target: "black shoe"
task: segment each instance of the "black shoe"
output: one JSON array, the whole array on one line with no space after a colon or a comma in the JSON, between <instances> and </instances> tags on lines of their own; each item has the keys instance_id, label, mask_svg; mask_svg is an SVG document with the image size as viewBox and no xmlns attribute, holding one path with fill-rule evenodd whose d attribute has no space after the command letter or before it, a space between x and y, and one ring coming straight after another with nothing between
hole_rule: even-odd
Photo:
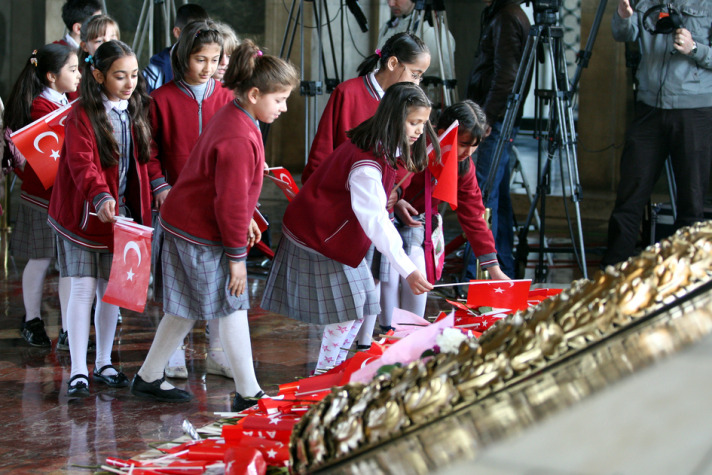
<instances>
[{"instance_id":1,"label":"black shoe","mask_svg":"<svg viewBox=\"0 0 712 475\"><path fill-rule=\"evenodd\" d=\"M21 328L21 335L31 346L38 347L42 347L46 348L51 347L51 342L45 331L44 322L38 317L37 317L29 321L23 321Z\"/></svg>"},{"instance_id":2,"label":"black shoe","mask_svg":"<svg viewBox=\"0 0 712 475\"><path fill-rule=\"evenodd\" d=\"M364 345L358 344L357 347L357 351L366 351L370 350L371 346L372 345Z\"/></svg>"},{"instance_id":3,"label":"black shoe","mask_svg":"<svg viewBox=\"0 0 712 475\"><path fill-rule=\"evenodd\" d=\"M56 349L62 351L70 351L68 337L68 332L65 330L60 330L58 339ZM91 340L88 341L87 352L95 352L96 348L95 342Z\"/></svg>"},{"instance_id":4,"label":"black shoe","mask_svg":"<svg viewBox=\"0 0 712 475\"><path fill-rule=\"evenodd\" d=\"M191 394L177 388L166 390L160 387L165 378L161 378L150 383L145 382L137 373L133 379L130 390L132 394L139 397L148 398L163 402L172 402L176 403L181 402L189 402L192 398Z\"/></svg>"},{"instance_id":5,"label":"black shoe","mask_svg":"<svg viewBox=\"0 0 712 475\"><path fill-rule=\"evenodd\" d=\"M395 331L396 330L395 327L386 325L379 325L381 330L382 334L386 334L391 330Z\"/></svg>"},{"instance_id":6,"label":"black shoe","mask_svg":"<svg viewBox=\"0 0 712 475\"><path fill-rule=\"evenodd\" d=\"M90 393L88 387L88 377L85 375L79 374L74 376L70 379L68 383L68 387L67 396L70 398L82 398L90 396ZM73 385L72 384L73 380L74 381L78 379L82 380Z\"/></svg>"},{"instance_id":7,"label":"black shoe","mask_svg":"<svg viewBox=\"0 0 712 475\"><path fill-rule=\"evenodd\" d=\"M123 372L117 372L117 374L111 375L102 375L103 371L110 368L116 370L112 365L105 365L97 371L95 367L93 374L93 379L104 383L111 387L118 388L125 387L129 385L128 379Z\"/></svg>"},{"instance_id":8,"label":"black shoe","mask_svg":"<svg viewBox=\"0 0 712 475\"><path fill-rule=\"evenodd\" d=\"M232 412L241 412L257 404L259 399L265 396L264 391L260 391L253 397L243 398L239 393L235 393L235 396L232 402L231 407Z\"/></svg>"}]
</instances>

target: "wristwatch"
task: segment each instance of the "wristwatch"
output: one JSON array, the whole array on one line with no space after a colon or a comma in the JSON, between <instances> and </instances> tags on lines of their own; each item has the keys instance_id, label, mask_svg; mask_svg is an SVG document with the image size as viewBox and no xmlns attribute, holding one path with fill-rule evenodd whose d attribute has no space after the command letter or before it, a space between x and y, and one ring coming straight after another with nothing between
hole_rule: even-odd
<instances>
[{"instance_id":1,"label":"wristwatch","mask_svg":"<svg viewBox=\"0 0 712 475\"><path fill-rule=\"evenodd\" d=\"M698 49L697 43L693 41L693 46L689 54L691 56L695 55Z\"/></svg>"}]
</instances>

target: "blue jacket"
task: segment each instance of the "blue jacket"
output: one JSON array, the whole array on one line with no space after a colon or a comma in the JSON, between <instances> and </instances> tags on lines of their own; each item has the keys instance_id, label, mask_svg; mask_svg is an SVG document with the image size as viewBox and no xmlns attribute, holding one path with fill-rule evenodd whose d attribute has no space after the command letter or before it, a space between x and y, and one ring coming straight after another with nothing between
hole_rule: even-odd
<instances>
[{"instance_id":1,"label":"blue jacket","mask_svg":"<svg viewBox=\"0 0 712 475\"><path fill-rule=\"evenodd\" d=\"M149 61L149 65L143 70L143 74L147 82L147 92L150 93L154 90L173 79L173 75L170 57L172 46L169 46L160 52L152 56Z\"/></svg>"}]
</instances>

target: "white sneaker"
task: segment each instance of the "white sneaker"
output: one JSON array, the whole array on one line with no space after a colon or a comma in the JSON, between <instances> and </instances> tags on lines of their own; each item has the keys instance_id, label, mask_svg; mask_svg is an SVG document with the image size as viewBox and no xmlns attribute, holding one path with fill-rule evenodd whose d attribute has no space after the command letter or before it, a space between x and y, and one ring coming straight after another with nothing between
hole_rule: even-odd
<instances>
[{"instance_id":1,"label":"white sneaker","mask_svg":"<svg viewBox=\"0 0 712 475\"><path fill-rule=\"evenodd\" d=\"M208 350L206 361L206 370L207 374L219 375L228 378L233 379L233 375L232 368L228 365L224 365L216 361L210 354L211 351L222 351L222 349L213 348Z\"/></svg>"},{"instance_id":2,"label":"white sneaker","mask_svg":"<svg viewBox=\"0 0 712 475\"><path fill-rule=\"evenodd\" d=\"M169 378L178 379L188 379L188 371L186 365L181 365L177 366L166 366L164 370L165 372L165 376Z\"/></svg>"}]
</instances>

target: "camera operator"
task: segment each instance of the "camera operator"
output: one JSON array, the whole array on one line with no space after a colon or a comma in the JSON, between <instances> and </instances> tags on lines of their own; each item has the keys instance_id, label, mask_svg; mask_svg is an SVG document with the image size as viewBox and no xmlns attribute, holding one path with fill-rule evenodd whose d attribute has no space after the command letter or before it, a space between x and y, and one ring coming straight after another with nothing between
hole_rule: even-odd
<instances>
[{"instance_id":1,"label":"camera operator","mask_svg":"<svg viewBox=\"0 0 712 475\"><path fill-rule=\"evenodd\" d=\"M484 187L494 159L494 153L502 128L507 106L507 99L512 92L531 26L530 22L520 5L521 0L483 0L487 7L482 13L480 42L475 58L467 89L467 97L480 105L485 112L491 131L477 151L476 172L478 183ZM492 213L492 231L502 271L511 278L516 277L513 254L514 225L513 212L510 196L510 167L509 156L512 143L518 132L518 123L522 115L521 107L511 134L512 141L505 143L500 156L494 181L484 204ZM474 256L467 264L466 278L476 278L477 265ZM527 92L531 78L527 78Z\"/></svg>"},{"instance_id":2,"label":"camera operator","mask_svg":"<svg viewBox=\"0 0 712 475\"><path fill-rule=\"evenodd\" d=\"M678 214L675 223L676 229L703 219L703 203L710 177L710 163L712 156L712 135L709 128L712 123L712 53L710 47L712 32L712 6L708 0L675 0L665 3L642 0L633 8L629 0L620 0L612 22L614 40L623 42L640 41L642 60L637 74L639 87L635 118L628 128L620 165L620 178L615 205L609 221L607 250L602 260L602 266L613 265L634 255L645 206L649 200L655 183L661 174L666 159L670 155L677 187Z\"/></svg>"}]
</instances>

